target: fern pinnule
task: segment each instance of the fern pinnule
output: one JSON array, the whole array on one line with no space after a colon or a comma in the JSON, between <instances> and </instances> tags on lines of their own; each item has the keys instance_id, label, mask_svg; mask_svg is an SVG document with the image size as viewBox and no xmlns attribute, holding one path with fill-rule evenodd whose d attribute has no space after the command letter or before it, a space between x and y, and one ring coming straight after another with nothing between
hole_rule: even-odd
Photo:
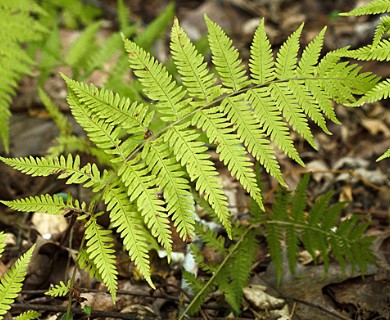
<instances>
[{"instance_id":1,"label":"fern pinnule","mask_svg":"<svg viewBox=\"0 0 390 320\"><path fill-rule=\"evenodd\" d=\"M143 92L152 100L160 102L157 110L160 114L162 120L168 122L177 120L191 111L187 103L184 99L186 92L182 87L177 85L170 74L167 72L166 68L153 57L135 43L125 39L123 43L128 54L130 67L139 79L143 87Z\"/></svg>"},{"instance_id":2,"label":"fern pinnule","mask_svg":"<svg viewBox=\"0 0 390 320\"><path fill-rule=\"evenodd\" d=\"M23 199L19 199L8 201L1 200L0 202L14 210L26 212L39 212L56 215L57 214L65 214L71 212L75 212L82 213L86 207L85 203L80 204L78 200L73 200L69 194L65 202L62 197L55 195L43 194L39 196L31 196Z\"/></svg>"},{"instance_id":3,"label":"fern pinnule","mask_svg":"<svg viewBox=\"0 0 390 320\"><path fill-rule=\"evenodd\" d=\"M24 312L23 313L16 317L15 318L14 320L27 320L40 319L38 318L42 315L38 312L33 310L29 310Z\"/></svg>"},{"instance_id":4,"label":"fern pinnule","mask_svg":"<svg viewBox=\"0 0 390 320\"><path fill-rule=\"evenodd\" d=\"M172 242L168 216L166 210L164 201L156 197L158 190L155 186L155 178L153 174L152 176L144 162L140 161L140 155L137 155L135 158L127 162L119 169L118 174L126 187L131 202L136 200L137 206L143 217L146 225L150 229L152 234L165 249L166 249L169 260L172 247Z\"/></svg>"},{"instance_id":5,"label":"fern pinnule","mask_svg":"<svg viewBox=\"0 0 390 320\"><path fill-rule=\"evenodd\" d=\"M249 66L251 74L252 82L256 85L262 85L270 82L274 80L276 76L274 72L274 60L270 42L266 33L265 28L264 19L262 19L256 31L251 45L250 52Z\"/></svg>"},{"instance_id":6,"label":"fern pinnule","mask_svg":"<svg viewBox=\"0 0 390 320\"><path fill-rule=\"evenodd\" d=\"M23 282L25 277L27 273L27 268L35 247L34 244L30 249L23 254L15 263L8 272L6 272L0 281L0 318L3 318L3 315L10 309L12 304L18 295L22 288Z\"/></svg>"},{"instance_id":7,"label":"fern pinnule","mask_svg":"<svg viewBox=\"0 0 390 320\"><path fill-rule=\"evenodd\" d=\"M180 236L184 240L194 238L194 223L195 211L194 200L190 190L190 185L185 172L181 166L175 160L174 155L170 154L170 150L169 145L160 138L153 142L146 144L142 151L142 157L149 168L151 173L156 177L156 181L159 189L163 190L164 199L166 200L167 211L172 220L175 227Z\"/></svg>"},{"instance_id":8,"label":"fern pinnule","mask_svg":"<svg viewBox=\"0 0 390 320\"><path fill-rule=\"evenodd\" d=\"M249 193L254 200L258 203L260 207L263 207L262 200L261 191L256 183L255 176L252 168L253 166L238 138L233 131L233 129L216 107L205 110L201 110L195 114L192 120L192 123L203 130L212 143L217 145L216 151L221 159L227 167L231 174L239 180L241 184Z\"/></svg>"},{"instance_id":9,"label":"fern pinnule","mask_svg":"<svg viewBox=\"0 0 390 320\"><path fill-rule=\"evenodd\" d=\"M107 188L103 196L107 209L110 213L110 217L111 227L116 229L122 239L124 247L128 252L131 259L135 264L141 274L153 289L154 287L150 275L148 245L145 239L148 238L148 232L144 226L143 219L134 204L129 203L126 189L121 183L118 186Z\"/></svg>"},{"instance_id":10,"label":"fern pinnule","mask_svg":"<svg viewBox=\"0 0 390 320\"><path fill-rule=\"evenodd\" d=\"M386 12L390 12L390 5L388 1L386 0L374 0L364 5L354 9L351 11L343 13L340 13L340 15L345 16L358 16L372 14L377 14Z\"/></svg>"},{"instance_id":11,"label":"fern pinnule","mask_svg":"<svg viewBox=\"0 0 390 320\"><path fill-rule=\"evenodd\" d=\"M298 53L300 46L299 41L300 37L304 24L302 23L299 28L290 35L287 40L283 43L278 52L276 58L275 68L275 72L277 79L282 80L291 79L295 77L295 72L297 65L297 61Z\"/></svg>"},{"instance_id":12,"label":"fern pinnule","mask_svg":"<svg viewBox=\"0 0 390 320\"><path fill-rule=\"evenodd\" d=\"M253 113L251 109L240 96L236 98L233 97L224 99L220 106L220 112L224 113L227 118L232 124L233 127L241 141L246 147L251 154L255 157L271 176L273 176L281 185L286 186L282 176L278 162L276 160L275 153L271 145L269 140L266 139L262 131L258 129L260 125Z\"/></svg>"},{"instance_id":13,"label":"fern pinnule","mask_svg":"<svg viewBox=\"0 0 390 320\"><path fill-rule=\"evenodd\" d=\"M128 134L143 134L147 130L154 115L154 113L148 110L148 107L139 102L131 102L131 100L127 98L121 98L118 94L104 88L100 89L96 88L93 84L88 85L70 79L64 75L62 76L67 84L69 93L71 93L76 103L71 105L74 108L85 108L97 118L103 120L113 126L119 126L124 129L125 129Z\"/></svg>"},{"instance_id":14,"label":"fern pinnule","mask_svg":"<svg viewBox=\"0 0 390 320\"><path fill-rule=\"evenodd\" d=\"M390 147L384 154L379 157L376 161L380 161L386 158L389 158L390 156Z\"/></svg>"},{"instance_id":15,"label":"fern pinnule","mask_svg":"<svg viewBox=\"0 0 390 320\"><path fill-rule=\"evenodd\" d=\"M52 287L47 291L46 290L45 295L48 295L54 297L64 297L68 294L70 290L71 282L69 279L68 282L66 284L62 281L60 281L60 283Z\"/></svg>"},{"instance_id":16,"label":"fern pinnule","mask_svg":"<svg viewBox=\"0 0 390 320\"><path fill-rule=\"evenodd\" d=\"M6 241L6 235L2 230L0 233L0 258L1 258L3 253L6 246L5 239Z\"/></svg>"},{"instance_id":17,"label":"fern pinnule","mask_svg":"<svg viewBox=\"0 0 390 320\"><path fill-rule=\"evenodd\" d=\"M205 20L208 30L208 39L212 55L212 60L221 80L223 86L228 88L227 92L237 92L248 85L249 81L244 68L238 52L232 45L232 40L226 36L225 32L223 31L221 27L212 21L205 14Z\"/></svg>"},{"instance_id":18,"label":"fern pinnule","mask_svg":"<svg viewBox=\"0 0 390 320\"><path fill-rule=\"evenodd\" d=\"M86 250L90 260L92 260L96 266L99 273L104 283L107 287L112 297L112 300L115 304L117 285L117 271L115 263L115 258L112 238L110 237L111 231L103 229L96 221L96 215L90 217L86 224L85 235L87 248Z\"/></svg>"},{"instance_id":19,"label":"fern pinnule","mask_svg":"<svg viewBox=\"0 0 390 320\"><path fill-rule=\"evenodd\" d=\"M202 142L195 140L200 136L197 132L191 129L187 129L188 125L184 124L181 126L177 126L170 129L164 136L165 141L168 142L174 153L178 162L185 166L192 182L196 180L195 188L200 194L204 194L204 198L208 201L215 212L219 220L225 228L229 236L231 236L231 223L229 218L228 203L226 197L221 189L220 183L217 177L218 173L210 159L209 155L203 152L207 149Z\"/></svg>"},{"instance_id":20,"label":"fern pinnule","mask_svg":"<svg viewBox=\"0 0 390 320\"><path fill-rule=\"evenodd\" d=\"M299 154L295 148L290 133L289 128L283 120L281 111L279 109L275 104L273 99L269 95L269 88L259 88L257 89L251 89L247 91L245 98L254 107L254 112L264 131L277 146L279 148L288 156L304 167L304 162L300 159Z\"/></svg>"},{"instance_id":21,"label":"fern pinnule","mask_svg":"<svg viewBox=\"0 0 390 320\"><path fill-rule=\"evenodd\" d=\"M175 65L182 79L183 84L187 89L189 94L194 100L191 102L194 106L203 105L211 102L221 94L221 89L219 85L216 85L216 80L213 75L213 74L208 71L207 63L204 61L204 57L198 53L196 49L182 28L180 27L177 19L175 19L172 29L171 38L171 45L170 45L172 56L175 62Z\"/></svg>"}]
</instances>

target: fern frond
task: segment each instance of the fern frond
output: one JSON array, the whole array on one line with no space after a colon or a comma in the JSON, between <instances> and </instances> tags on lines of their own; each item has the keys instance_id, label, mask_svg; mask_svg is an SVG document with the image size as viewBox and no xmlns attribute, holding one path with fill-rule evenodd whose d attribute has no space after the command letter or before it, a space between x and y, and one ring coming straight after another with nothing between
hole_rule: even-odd
<instances>
[{"instance_id":1,"label":"fern frond","mask_svg":"<svg viewBox=\"0 0 390 320\"><path fill-rule=\"evenodd\" d=\"M142 103L132 102L127 98L122 98L117 94L109 90L96 88L93 84L87 85L83 83L72 80L63 75L62 75L68 87L68 91L71 92L77 105L73 104L71 106L87 109L99 119L103 120L113 126L119 126L124 129L130 134L144 134L147 130L152 119L153 119L154 113L149 111L147 106L143 105Z\"/></svg>"},{"instance_id":2,"label":"fern frond","mask_svg":"<svg viewBox=\"0 0 390 320\"><path fill-rule=\"evenodd\" d=\"M149 174L149 171L144 162L140 162L140 154L133 159L125 163L120 169L118 173L120 177L127 189L127 193L130 197L130 201L136 201L138 209L141 213L147 226L151 231L152 235L157 238L159 243L165 248L169 258L172 249L171 242L172 242L170 229L169 228L169 222L165 207L164 206L164 202L156 197L158 191L155 187L155 179L154 175Z\"/></svg>"},{"instance_id":3,"label":"fern frond","mask_svg":"<svg viewBox=\"0 0 390 320\"><path fill-rule=\"evenodd\" d=\"M291 205L290 214L291 220L301 223L304 221L304 215L306 207L307 201L306 194L310 177L310 174L306 174L300 181L291 200ZM286 225L286 243L288 248L287 253L288 262L292 273L295 273L296 259L299 249L299 231L292 225Z\"/></svg>"},{"instance_id":4,"label":"fern frond","mask_svg":"<svg viewBox=\"0 0 390 320\"><path fill-rule=\"evenodd\" d=\"M254 108L254 112L263 129L275 144L288 156L303 166L304 165L297 151L294 146L292 139L289 133L289 129L282 119L282 114L275 104L273 99L269 95L269 88L259 88L257 89L250 89L246 94L245 99L251 103Z\"/></svg>"},{"instance_id":5,"label":"fern frond","mask_svg":"<svg viewBox=\"0 0 390 320\"><path fill-rule=\"evenodd\" d=\"M82 184L87 187L93 187L95 192L96 192L105 186L100 173L96 165L88 164L80 168L80 157L77 155L74 159L70 153L67 158L63 156L51 158L39 157L9 158L0 157L0 160L14 168L24 173L34 176L47 176L57 174L59 179L68 179L66 183L70 184L74 183L78 184Z\"/></svg>"},{"instance_id":6,"label":"fern frond","mask_svg":"<svg viewBox=\"0 0 390 320\"><path fill-rule=\"evenodd\" d=\"M39 312L31 310L24 312L15 318L15 320L27 320L40 319L38 318L42 315Z\"/></svg>"},{"instance_id":7,"label":"fern frond","mask_svg":"<svg viewBox=\"0 0 390 320\"><path fill-rule=\"evenodd\" d=\"M264 225L267 244L270 254L273 263L275 267L277 283L280 283L283 273L283 250L282 246L283 236L283 227L275 223L268 223ZM276 194L275 199L272 206L272 215L270 218L274 221L284 221L287 213L287 208L289 200L289 194L285 194L279 189Z\"/></svg>"},{"instance_id":8,"label":"fern frond","mask_svg":"<svg viewBox=\"0 0 390 320\"><path fill-rule=\"evenodd\" d=\"M27 268L33 252L36 245L34 245L19 258L8 272L4 274L0 281L0 316L6 314L9 309L21 290L24 279L27 273Z\"/></svg>"},{"instance_id":9,"label":"fern frond","mask_svg":"<svg viewBox=\"0 0 390 320\"><path fill-rule=\"evenodd\" d=\"M192 124L204 130L211 143L217 144L216 152L220 155L220 159L224 162L230 172L239 180L241 184L249 193L254 200L258 203L260 207L263 207L261 192L256 182L255 175L252 169L253 165L245 154L245 150L238 139L234 134L233 129L223 116L218 112L217 108L212 108L210 109L197 111L192 120Z\"/></svg>"},{"instance_id":10,"label":"fern frond","mask_svg":"<svg viewBox=\"0 0 390 320\"><path fill-rule=\"evenodd\" d=\"M252 42L250 50L250 54L249 65L251 74L254 84L258 85L262 85L270 82L275 79L274 66L274 60L270 42L266 33L264 23L264 19L262 19L255 33L254 38Z\"/></svg>"},{"instance_id":11,"label":"fern frond","mask_svg":"<svg viewBox=\"0 0 390 320\"><path fill-rule=\"evenodd\" d=\"M94 262L94 261L89 258L89 254L87 253L86 249L80 249L77 255L77 265L82 269L88 273L88 274L91 278L95 278L100 281L103 282L102 278Z\"/></svg>"},{"instance_id":12,"label":"fern frond","mask_svg":"<svg viewBox=\"0 0 390 320\"><path fill-rule=\"evenodd\" d=\"M196 106L200 104L204 105L204 102L208 103L211 102L221 94L220 86L215 84L216 80L213 75L208 70L207 65L202 55L198 53L196 49L182 28L180 27L177 19L175 19L172 29L171 38L171 53L178 71L183 81L183 85L187 88L188 92L193 99L192 104Z\"/></svg>"},{"instance_id":13,"label":"fern frond","mask_svg":"<svg viewBox=\"0 0 390 320\"><path fill-rule=\"evenodd\" d=\"M290 35L286 41L282 45L277 54L275 66L275 72L277 79L284 80L294 78L295 74L295 70L297 66L297 60L298 52L300 47L299 43L299 39L303 28L303 22L298 29Z\"/></svg>"},{"instance_id":14,"label":"fern frond","mask_svg":"<svg viewBox=\"0 0 390 320\"><path fill-rule=\"evenodd\" d=\"M117 228L117 234L118 232L123 240L124 247L129 253L130 259L135 262L135 264L139 271L152 288L154 286L151 279L149 262L148 245L145 240L147 237L147 231L143 225L143 219L134 206L129 201L126 190L123 186L119 185L119 186L108 188L103 195L104 200L110 213L110 219L112 228Z\"/></svg>"},{"instance_id":15,"label":"fern frond","mask_svg":"<svg viewBox=\"0 0 390 320\"><path fill-rule=\"evenodd\" d=\"M54 104L49 97L42 88L39 87L38 90L39 96L43 104L51 117L59 129L60 131L60 135L63 136L68 136L72 133L72 128L68 121L68 120L64 114L60 111L58 107L54 105Z\"/></svg>"},{"instance_id":16,"label":"fern frond","mask_svg":"<svg viewBox=\"0 0 390 320\"><path fill-rule=\"evenodd\" d=\"M357 16L373 14L377 14L381 13L390 12L390 3L386 0L374 0L360 7L356 8L351 11L344 13L340 13L340 15L345 16Z\"/></svg>"},{"instance_id":17,"label":"fern frond","mask_svg":"<svg viewBox=\"0 0 390 320\"><path fill-rule=\"evenodd\" d=\"M210 160L210 156L204 152L208 149L202 143L196 140L199 135L196 131L190 129L186 129L189 125L185 124L182 126L172 127L164 136L165 141L168 142L174 153L178 162L185 166L192 182L196 180L196 189L200 194L204 193L204 197L210 204L222 224L225 228L229 236L231 236L231 224L229 218L228 203L226 197L221 189L220 181L217 177L218 173Z\"/></svg>"},{"instance_id":18,"label":"fern frond","mask_svg":"<svg viewBox=\"0 0 390 320\"><path fill-rule=\"evenodd\" d=\"M84 61L86 61L89 54L92 47L93 49L94 39L96 34L102 23L101 21L97 21L88 25L85 29L80 35L72 44L67 53L65 57L65 61L68 65L72 67L81 66Z\"/></svg>"},{"instance_id":19,"label":"fern frond","mask_svg":"<svg viewBox=\"0 0 390 320\"><path fill-rule=\"evenodd\" d=\"M74 211L80 213L84 211L86 207L85 203L80 204L78 200L73 201L72 197L69 195L65 202L63 198L56 195L45 194L40 196L31 196L27 198L8 201L1 200L0 202L6 205L12 209L17 211L28 212L40 212L50 214L65 214Z\"/></svg>"},{"instance_id":20,"label":"fern frond","mask_svg":"<svg viewBox=\"0 0 390 320\"><path fill-rule=\"evenodd\" d=\"M48 295L54 297L64 297L69 293L70 289L71 282L69 279L68 282L66 284L62 281L60 281L60 283L52 287L52 288L45 292L45 295Z\"/></svg>"},{"instance_id":21,"label":"fern frond","mask_svg":"<svg viewBox=\"0 0 390 320\"><path fill-rule=\"evenodd\" d=\"M239 55L238 51L232 45L232 40L228 38L222 28L205 16L205 20L208 30L208 39L212 55L212 61L215 66L223 85L229 89L228 92L236 92L245 87L249 84L248 78L245 73L246 73Z\"/></svg>"},{"instance_id":22,"label":"fern frond","mask_svg":"<svg viewBox=\"0 0 390 320\"><path fill-rule=\"evenodd\" d=\"M194 223L195 211L194 200L190 190L189 182L185 176L185 172L182 168L176 161L173 155L169 153L170 147L161 139L148 144L146 144L142 152L142 157L148 166L150 171L156 178L157 185L162 191L167 204L167 209L169 216L171 216L178 233L183 240L192 239L194 235Z\"/></svg>"},{"instance_id":23,"label":"fern frond","mask_svg":"<svg viewBox=\"0 0 390 320\"><path fill-rule=\"evenodd\" d=\"M355 50L350 50L344 55L349 58L366 61L374 60L381 61L390 61L390 41L386 39L381 39L378 43L365 46Z\"/></svg>"},{"instance_id":24,"label":"fern frond","mask_svg":"<svg viewBox=\"0 0 390 320\"><path fill-rule=\"evenodd\" d=\"M315 66L317 65L320 57L320 53L323 46L324 38L326 30L326 26L316 36L305 48L299 61L298 66L296 72L298 76L303 78L305 77L309 77L315 74L316 68Z\"/></svg>"},{"instance_id":25,"label":"fern frond","mask_svg":"<svg viewBox=\"0 0 390 320\"><path fill-rule=\"evenodd\" d=\"M3 253L6 246L5 242L6 238L6 234L2 231L0 233L0 258L1 258Z\"/></svg>"},{"instance_id":26,"label":"fern frond","mask_svg":"<svg viewBox=\"0 0 390 320\"><path fill-rule=\"evenodd\" d=\"M223 112L228 119L233 125L234 130L236 130L239 137L251 154L255 157L271 176L273 176L281 185L285 185L279 165L276 160L275 153L269 142L264 135L259 129L260 125L249 106L239 96L237 99L233 98L225 98L220 106L220 112Z\"/></svg>"},{"instance_id":27,"label":"fern frond","mask_svg":"<svg viewBox=\"0 0 390 320\"><path fill-rule=\"evenodd\" d=\"M302 109L298 103L297 99L292 93L289 89L288 84L280 83L274 83L270 85L271 95L278 107L282 112L283 116L286 120L292 127L296 131L307 141L309 142L314 149L318 149L314 141L314 139L308 124L307 118L305 116Z\"/></svg>"},{"instance_id":28,"label":"fern frond","mask_svg":"<svg viewBox=\"0 0 390 320\"><path fill-rule=\"evenodd\" d=\"M8 154L9 148L9 126L10 112L9 107L19 82L23 75L31 74L30 68L34 63L26 52L25 45L41 39L43 34L48 31L37 21L36 17L45 14L37 3L26 0L19 1L0 1L0 31L1 29L0 40L2 47L0 51L0 137L5 150Z\"/></svg>"},{"instance_id":29,"label":"fern frond","mask_svg":"<svg viewBox=\"0 0 390 320\"><path fill-rule=\"evenodd\" d=\"M389 158L390 156L390 147L383 155L379 157L376 161L380 161L386 158Z\"/></svg>"},{"instance_id":30,"label":"fern frond","mask_svg":"<svg viewBox=\"0 0 390 320\"><path fill-rule=\"evenodd\" d=\"M200 240L207 246L211 248L220 254L227 254L227 250L225 247L225 240L223 236L218 235L216 231L210 229L200 224L196 224L195 227L196 233Z\"/></svg>"},{"instance_id":31,"label":"fern frond","mask_svg":"<svg viewBox=\"0 0 390 320\"><path fill-rule=\"evenodd\" d=\"M115 258L112 238L110 237L111 231L103 229L99 224L98 226L95 216L91 216L86 225L85 235L87 242L86 241L87 248L86 250L90 259L94 262L101 277L112 297L112 301L115 303L117 284L117 272L115 262Z\"/></svg>"},{"instance_id":32,"label":"fern frond","mask_svg":"<svg viewBox=\"0 0 390 320\"><path fill-rule=\"evenodd\" d=\"M351 105L353 106L361 106L365 103L370 103L381 100L386 99L390 96L390 78L378 83L369 91L358 101L354 104Z\"/></svg>"},{"instance_id":33,"label":"fern frond","mask_svg":"<svg viewBox=\"0 0 390 320\"><path fill-rule=\"evenodd\" d=\"M390 29L390 17L388 16L384 16L380 18L382 20L381 21L377 26L375 29L375 31L373 39L372 44L374 47L378 46L379 42L381 41L382 37L385 33L389 33Z\"/></svg>"},{"instance_id":34,"label":"fern frond","mask_svg":"<svg viewBox=\"0 0 390 320\"><path fill-rule=\"evenodd\" d=\"M151 99L159 102L157 110L161 115L161 119L166 122L175 121L187 114L192 110L183 99L186 94L186 91L174 81L163 65L154 59L151 55L141 48L135 43L128 40L124 40L124 45L129 57L130 67L139 79L143 87L143 92Z\"/></svg>"}]
</instances>

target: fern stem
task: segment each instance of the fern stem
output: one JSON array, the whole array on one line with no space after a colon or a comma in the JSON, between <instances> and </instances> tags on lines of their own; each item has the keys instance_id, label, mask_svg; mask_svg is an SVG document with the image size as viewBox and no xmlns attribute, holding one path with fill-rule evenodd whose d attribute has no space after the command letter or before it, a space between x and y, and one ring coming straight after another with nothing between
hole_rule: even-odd
<instances>
[{"instance_id":1,"label":"fern stem","mask_svg":"<svg viewBox=\"0 0 390 320\"><path fill-rule=\"evenodd\" d=\"M250 225L247 229L241 236L240 238L226 256L225 258L219 266L199 292L195 295L178 320L183 320L185 316L189 311L195 303L197 299L199 299L208 287L210 286L217 276L221 271L225 265L230 259L235 252L243 241L248 233L254 228L255 228L255 225Z\"/></svg>"}]
</instances>

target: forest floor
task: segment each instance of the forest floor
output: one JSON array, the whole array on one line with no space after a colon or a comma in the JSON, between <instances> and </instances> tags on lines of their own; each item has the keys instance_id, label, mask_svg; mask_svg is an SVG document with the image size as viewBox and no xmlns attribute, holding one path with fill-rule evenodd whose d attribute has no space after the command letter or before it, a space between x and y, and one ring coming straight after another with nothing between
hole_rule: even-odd
<instances>
[{"instance_id":1,"label":"forest floor","mask_svg":"<svg viewBox=\"0 0 390 320\"><path fill-rule=\"evenodd\" d=\"M343 125L328 124L332 135L327 135L313 126L318 152L295 136L296 146L307 166L302 168L281 154L279 158L287 184L293 191L305 171L313 171L308 196L309 202L330 189L335 192L334 200L349 201L345 214L358 214L366 216L371 223L368 233L375 236L374 251L379 263L370 267L364 278L359 273L343 274L337 264L332 264L326 277L323 273L323 266L313 264L311 260L303 260L300 275L296 279L285 281L278 287L270 285L275 280L264 243L256 258L251 278L251 285L245 293L244 310L239 317L229 316L230 319L288 319L261 310L253 297L259 296L262 284L267 287L268 298L276 297L283 300L275 309L286 306L293 319L356 319L361 320L390 319L390 231L389 227L390 201L390 159L379 162L375 160L390 147L390 106L388 100L358 108L336 107L336 113ZM305 22L300 44L306 45L324 26L328 26L323 52L349 45L355 47L370 43L377 20L377 17L339 18L336 13L352 10L360 1L341 0L333 1L307 0L232 0L216 1L176 0L176 14L182 26L195 40L206 33L203 17L205 13L227 31L246 62L253 33L261 18L265 18L268 36L275 49L303 22ZM14 306L13 310L20 311L33 306L42 311L42 319L60 319L66 308L66 301L54 300L43 295L50 283L57 283L72 272L74 251L69 247L66 237L68 222L64 217L48 217L38 213L28 214L15 213L4 207L0 207L0 226L8 233L6 253L0 266L0 275L10 267L27 243L38 242L23 290L23 295ZM80 273L80 296L96 311L99 318L115 318L122 312L133 313L132 319L176 319L181 304L180 295L182 288L180 265L171 266L155 254L152 267L158 289L154 291L138 277L134 268L124 253L118 257L119 287L117 302L114 306L104 287ZM26 76L12 105L11 142L11 156L43 155L59 132L41 104L33 80ZM0 163L0 199L12 199L49 192L66 192L63 185L50 178L29 178ZM146 24L155 18L168 2L163 0L128 0L133 20ZM220 172L235 213L242 215L248 213L247 196L224 170ZM207 300L197 318L214 319L227 317L225 305L218 305L217 294ZM64 84L58 74L44 87L51 97L65 105ZM365 68L383 77L390 76L390 63L369 62L360 64ZM95 1L101 5L108 21L115 10L115 1ZM157 56L164 57L168 52L168 34L158 45ZM271 194L276 186L276 182L264 177L264 195ZM185 244L178 240L174 250L183 256L187 253ZM75 31L63 30L64 42L73 40ZM81 236L76 227L72 235L73 239ZM215 258L212 252L204 252L211 260ZM52 234L51 240L43 238L42 234ZM88 81L98 81L99 73ZM273 196L264 203L269 207ZM63 112L70 113L65 106Z\"/></svg>"}]
</instances>

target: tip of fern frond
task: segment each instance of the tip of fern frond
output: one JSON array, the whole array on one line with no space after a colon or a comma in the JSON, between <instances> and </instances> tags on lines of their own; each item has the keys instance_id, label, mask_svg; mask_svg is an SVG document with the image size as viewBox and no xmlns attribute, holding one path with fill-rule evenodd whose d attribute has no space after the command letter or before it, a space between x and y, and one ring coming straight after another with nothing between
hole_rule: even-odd
<instances>
[{"instance_id":1,"label":"tip of fern frond","mask_svg":"<svg viewBox=\"0 0 390 320\"><path fill-rule=\"evenodd\" d=\"M150 277L149 277L145 278L145 279L149 285L152 289L156 290L156 288L152 281Z\"/></svg>"}]
</instances>

